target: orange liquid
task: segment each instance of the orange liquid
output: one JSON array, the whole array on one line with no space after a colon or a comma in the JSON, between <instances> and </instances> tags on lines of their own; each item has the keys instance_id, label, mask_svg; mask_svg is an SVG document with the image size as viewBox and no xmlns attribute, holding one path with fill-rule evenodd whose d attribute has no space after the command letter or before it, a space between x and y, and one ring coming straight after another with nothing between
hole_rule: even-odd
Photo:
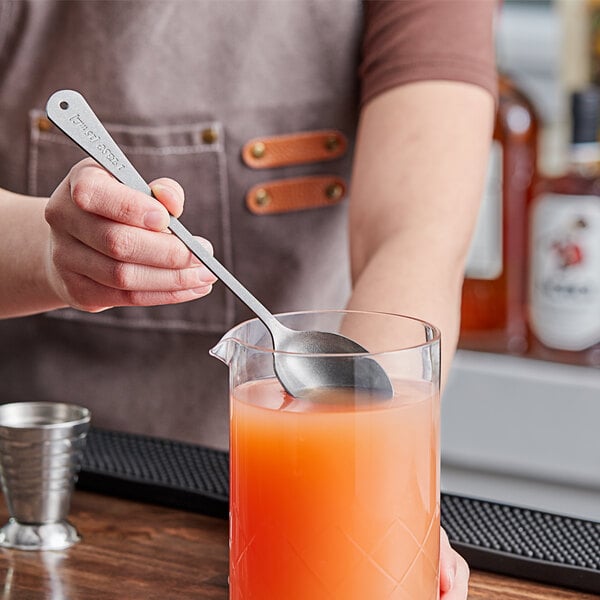
<instances>
[{"instance_id":1,"label":"orange liquid","mask_svg":"<svg viewBox=\"0 0 600 600\"><path fill-rule=\"evenodd\" d=\"M283 392L276 379L249 382L234 389L231 418L231 519L230 600L436 600L439 593L439 436L438 397L430 385L397 384L394 399L384 401L350 393L330 391L314 401L292 399Z\"/></svg>"}]
</instances>

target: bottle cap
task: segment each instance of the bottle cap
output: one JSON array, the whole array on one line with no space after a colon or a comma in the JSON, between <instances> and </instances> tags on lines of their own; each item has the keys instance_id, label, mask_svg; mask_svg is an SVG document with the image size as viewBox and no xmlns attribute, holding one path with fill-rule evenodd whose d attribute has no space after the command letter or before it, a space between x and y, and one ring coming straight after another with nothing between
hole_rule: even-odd
<instances>
[{"instance_id":1,"label":"bottle cap","mask_svg":"<svg viewBox=\"0 0 600 600\"><path fill-rule=\"evenodd\" d=\"M598 129L600 121L600 87L595 86L591 86L583 90L574 92L571 99L572 117L572 141L574 144L587 143L594 143L598 142Z\"/></svg>"}]
</instances>

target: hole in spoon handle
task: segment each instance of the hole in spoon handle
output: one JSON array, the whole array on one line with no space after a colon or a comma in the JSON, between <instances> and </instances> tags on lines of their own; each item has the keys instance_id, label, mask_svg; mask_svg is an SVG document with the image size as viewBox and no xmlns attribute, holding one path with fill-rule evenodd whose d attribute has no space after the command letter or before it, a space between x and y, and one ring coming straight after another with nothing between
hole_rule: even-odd
<instances>
[{"instance_id":1,"label":"hole in spoon handle","mask_svg":"<svg viewBox=\"0 0 600 600\"><path fill-rule=\"evenodd\" d=\"M150 188L112 138L81 94L72 90L61 90L54 93L47 102L46 110L49 120L91 157L122 183L145 194L151 195Z\"/></svg>"}]
</instances>

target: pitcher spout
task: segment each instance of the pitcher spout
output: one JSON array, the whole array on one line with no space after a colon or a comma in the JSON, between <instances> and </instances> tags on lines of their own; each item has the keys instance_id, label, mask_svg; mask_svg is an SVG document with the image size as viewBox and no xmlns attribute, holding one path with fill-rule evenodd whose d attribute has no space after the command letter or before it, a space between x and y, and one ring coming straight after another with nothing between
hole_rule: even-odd
<instances>
[{"instance_id":1,"label":"pitcher spout","mask_svg":"<svg viewBox=\"0 0 600 600\"><path fill-rule=\"evenodd\" d=\"M236 339L232 338L229 334L225 334L214 347L209 350L210 355L218 359L228 366L230 366L234 358L236 351L240 344Z\"/></svg>"},{"instance_id":2,"label":"pitcher spout","mask_svg":"<svg viewBox=\"0 0 600 600\"><path fill-rule=\"evenodd\" d=\"M272 350L272 341L268 331L259 319L252 319L236 326L224 334L215 346L209 350L210 355L218 359L229 367L233 366L237 360L245 360L248 355L248 351L252 348L252 352L260 352L263 350L269 354Z\"/></svg>"}]
</instances>

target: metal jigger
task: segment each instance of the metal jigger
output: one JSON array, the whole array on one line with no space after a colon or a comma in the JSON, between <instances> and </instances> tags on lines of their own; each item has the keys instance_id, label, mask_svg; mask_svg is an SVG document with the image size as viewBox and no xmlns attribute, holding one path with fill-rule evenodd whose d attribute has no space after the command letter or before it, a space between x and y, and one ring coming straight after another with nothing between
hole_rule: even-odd
<instances>
[{"instance_id":1,"label":"metal jigger","mask_svg":"<svg viewBox=\"0 0 600 600\"><path fill-rule=\"evenodd\" d=\"M69 511L72 492L77 476L90 420L90 411L83 407L55 402L20 402L0 405L0 478L10 517L8 522L0 530L0 546L25 550L62 550L76 543L80 538L75 527L66 520Z\"/></svg>"}]
</instances>

